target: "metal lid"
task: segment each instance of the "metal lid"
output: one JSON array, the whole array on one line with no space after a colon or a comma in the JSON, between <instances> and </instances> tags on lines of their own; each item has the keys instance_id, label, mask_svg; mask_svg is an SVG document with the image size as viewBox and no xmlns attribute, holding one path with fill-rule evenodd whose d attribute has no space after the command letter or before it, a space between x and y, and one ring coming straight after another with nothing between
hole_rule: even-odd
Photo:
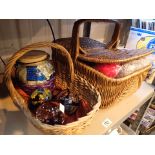
<instances>
[{"instance_id":1,"label":"metal lid","mask_svg":"<svg viewBox=\"0 0 155 155\"><path fill-rule=\"evenodd\" d=\"M18 60L18 62L25 63L33 63L45 60L46 59L49 57L49 54L44 51L38 50L33 50L23 56Z\"/></svg>"}]
</instances>

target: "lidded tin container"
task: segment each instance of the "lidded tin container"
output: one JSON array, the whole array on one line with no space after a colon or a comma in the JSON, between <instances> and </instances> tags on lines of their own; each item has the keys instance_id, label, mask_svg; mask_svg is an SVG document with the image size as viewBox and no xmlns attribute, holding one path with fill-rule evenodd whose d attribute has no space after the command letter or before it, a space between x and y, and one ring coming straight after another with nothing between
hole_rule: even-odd
<instances>
[{"instance_id":1,"label":"lidded tin container","mask_svg":"<svg viewBox=\"0 0 155 155\"><path fill-rule=\"evenodd\" d=\"M31 94L35 89L42 88L47 88L52 90L54 87L54 67L50 61L49 60L49 54L43 51L39 50L33 50L23 56L19 59L16 65L16 77L19 82L22 89L29 94Z\"/></svg>"}]
</instances>

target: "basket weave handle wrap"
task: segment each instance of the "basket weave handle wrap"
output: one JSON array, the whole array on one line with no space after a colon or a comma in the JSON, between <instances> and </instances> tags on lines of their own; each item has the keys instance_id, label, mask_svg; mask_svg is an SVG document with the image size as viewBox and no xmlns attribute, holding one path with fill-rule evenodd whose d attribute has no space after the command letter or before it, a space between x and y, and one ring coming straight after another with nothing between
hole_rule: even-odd
<instances>
[{"instance_id":1,"label":"basket weave handle wrap","mask_svg":"<svg viewBox=\"0 0 155 155\"><path fill-rule=\"evenodd\" d=\"M113 32L112 39L106 46L107 49L116 48L118 41L119 43L120 27L120 23L114 20L106 19L82 19L77 21L74 24L72 34L72 41L71 43L72 47L71 51L71 55L74 61L76 60L79 54L80 43L79 42L79 29L81 24L87 22L95 22L100 23L98 22L114 23L115 25L114 34Z\"/></svg>"},{"instance_id":2,"label":"basket weave handle wrap","mask_svg":"<svg viewBox=\"0 0 155 155\"><path fill-rule=\"evenodd\" d=\"M63 55L63 58L66 58L65 63L66 63L68 68L67 69L68 73L70 74L70 78L68 78L68 79L71 85L74 78L74 68L72 60L70 55L65 48L55 43L47 42L38 42L40 43L35 43L27 46L21 49L14 54L10 59L6 67L4 75L4 79L9 90L13 92L14 96L10 96L15 99L13 100L18 102L21 98L14 87L13 82L12 84L11 74L12 76L12 71L17 60L25 54L31 51L32 50L40 48L49 47L55 48L60 50L57 50L53 51L59 53L59 55ZM22 100L21 103L23 103Z\"/></svg>"}]
</instances>

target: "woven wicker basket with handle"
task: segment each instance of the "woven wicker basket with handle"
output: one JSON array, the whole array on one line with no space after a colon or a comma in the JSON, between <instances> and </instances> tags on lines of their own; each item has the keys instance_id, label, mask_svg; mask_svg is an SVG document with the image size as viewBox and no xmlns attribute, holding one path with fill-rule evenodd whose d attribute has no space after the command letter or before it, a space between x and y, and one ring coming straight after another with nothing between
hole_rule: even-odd
<instances>
[{"instance_id":1,"label":"woven wicker basket with handle","mask_svg":"<svg viewBox=\"0 0 155 155\"><path fill-rule=\"evenodd\" d=\"M144 57L148 55L153 52L150 50L136 50L130 51L126 50L122 51L123 50L117 50L117 44L119 40L119 24L116 24L115 30L116 29L117 30L115 34L114 36L113 34L112 41L106 46L106 50L105 48L95 48L97 49L90 48L89 50L81 47L79 35L79 28L82 23L87 22L105 22L105 20L94 19L90 19L86 20L87 19L83 19L75 22L73 27L71 43L65 46L65 42L62 46L67 47L67 49L71 54L74 64L76 74L80 75L81 76L88 81L97 88L101 95L102 102L100 108L105 108L119 101L124 97L128 96L135 92L141 85L142 82L146 77L151 65L150 65L127 76L119 79L110 78L99 72L93 68L86 64L89 62L98 63L123 63L138 59ZM102 56L93 56L95 57L90 56L92 52L98 55L98 52L102 52ZM81 52L81 49L85 51ZM53 52L53 57L55 57L54 54ZM116 45L115 47L113 46Z\"/></svg>"},{"instance_id":2,"label":"woven wicker basket with handle","mask_svg":"<svg viewBox=\"0 0 155 155\"><path fill-rule=\"evenodd\" d=\"M54 43L46 42L41 42L39 43L35 43L31 45L25 47L15 53L9 61L6 67L5 74L5 81L11 97L12 98L14 103L23 111L27 118L31 121L33 125L42 131L47 134L77 134L81 133L84 128L88 125L89 125L93 117L99 108L99 107L101 103L101 98L99 92L90 84L85 80L79 76L75 74L74 73L74 69L72 60L69 54L66 50L66 49L59 45ZM32 115L28 108L28 104L26 100L19 93L15 88L13 78L13 71L17 60L25 54L32 50L34 50L40 48L44 48L46 47L50 47L58 49L55 54L59 56L54 63L55 68L56 72L56 85L60 86L63 88L69 88L73 94L73 95L78 93L80 95L90 103L93 107L92 111L91 111L85 116L80 118L76 121L75 122L64 125L51 125L43 124Z\"/></svg>"}]
</instances>

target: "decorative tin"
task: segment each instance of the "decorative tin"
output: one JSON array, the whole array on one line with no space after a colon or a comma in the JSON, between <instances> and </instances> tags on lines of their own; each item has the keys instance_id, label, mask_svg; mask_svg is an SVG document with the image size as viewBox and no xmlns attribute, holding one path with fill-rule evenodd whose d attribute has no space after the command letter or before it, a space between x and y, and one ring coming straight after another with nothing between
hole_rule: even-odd
<instances>
[{"instance_id":1,"label":"decorative tin","mask_svg":"<svg viewBox=\"0 0 155 155\"><path fill-rule=\"evenodd\" d=\"M21 87L29 94L31 94L35 89L42 88L46 88L53 89L54 85L54 68L50 61L49 60L49 56L46 52L38 50L33 50L35 51L32 51L28 54L27 54L20 58L16 65L16 76L18 80L21 84Z\"/></svg>"}]
</instances>

